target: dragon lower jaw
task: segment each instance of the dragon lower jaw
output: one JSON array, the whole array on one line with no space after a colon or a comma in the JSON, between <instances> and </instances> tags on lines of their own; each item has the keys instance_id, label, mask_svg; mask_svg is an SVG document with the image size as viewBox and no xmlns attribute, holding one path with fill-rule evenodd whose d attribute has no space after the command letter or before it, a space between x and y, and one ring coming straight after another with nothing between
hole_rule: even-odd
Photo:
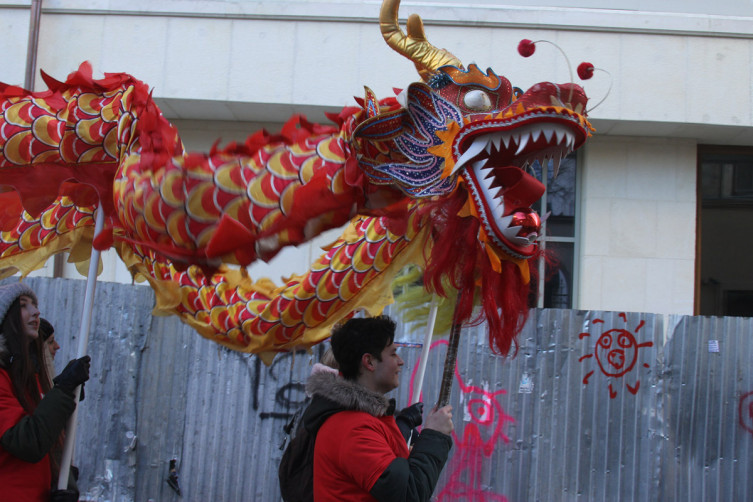
<instances>
[{"instance_id":1,"label":"dragon lower jaw","mask_svg":"<svg viewBox=\"0 0 753 502\"><path fill-rule=\"evenodd\" d=\"M486 234L496 246L515 259L526 259L536 253L536 242L541 232L541 222L537 213L529 207L543 195L545 188L538 180L514 166L499 168L487 168L480 166L469 171L465 178L476 213ZM506 183L500 188L495 187L495 181L503 177Z\"/></svg>"},{"instance_id":2,"label":"dragon lower jaw","mask_svg":"<svg viewBox=\"0 0 753 502\"><path fill-rule=\"evenodd\" d=\"M455 169L463 169L462 173L467 182L478 215L486 232L496 245L515 258L522 259L532 256L536 249L535 243L541 232L541 221L538 214L530 208L543 194L545 189L542 183L524 171L537 160L543 167L552 159L556 176L561 159L574 150L577 135L565 124L547 123L543 124L528 124L513 130L495 131L476 136L457 161Z\"/></svg>"}]
</instances>

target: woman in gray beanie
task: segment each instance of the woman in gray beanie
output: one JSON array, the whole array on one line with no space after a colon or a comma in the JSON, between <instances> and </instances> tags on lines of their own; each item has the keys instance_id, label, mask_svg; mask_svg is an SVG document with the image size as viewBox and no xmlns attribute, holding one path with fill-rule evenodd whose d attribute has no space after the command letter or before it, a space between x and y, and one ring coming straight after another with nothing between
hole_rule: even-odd
<instances>
[{"instance_id":1,"label":"woman in gray beanie","mask_svg":"<svg viewBox=\"0 0 753 502\"><path fill-rule=\"evenodd\" d=\"M75 407L74 390L89 378L90 356L70 361L61 374L50 381L44 361L44 346L39 334L40 321L37 297L30 287L20 282L0 287L0 488L3 500L26 501L76 501L79 496L74 484L67 490L52 490L59 471L59 457L66 423Z\"/></svg>"}]
</instances>

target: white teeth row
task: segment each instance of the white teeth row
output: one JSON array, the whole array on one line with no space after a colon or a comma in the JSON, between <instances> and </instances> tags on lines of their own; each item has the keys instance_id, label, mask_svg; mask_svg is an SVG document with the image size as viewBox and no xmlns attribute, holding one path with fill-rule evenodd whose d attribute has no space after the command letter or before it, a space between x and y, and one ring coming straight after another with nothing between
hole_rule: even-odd
<instances>
[{"instance_id":1,"label":"white teeth row","mask_svg":"<svg viewBox=\"0 0 753 502\"><path fill-rule=\"evenodd\" d=\"M493 168L485 166L485 161L479 161L473 164L473 168L484 198L489 201L489 205L492 209L492 213L493 219L497 221L497 225L507 239L511 242L521 246L528 246L531 242L527 238L518 236L521 227L517 226L513 227L509 227L512 220L512 215L504 216L505 208L503 197L497 197L502 187L490 187L494 180L494 176L490 176Z\"/></svg>"},{"instance_id":2,"label":"white teeth row","mask_svg":"<svg viewBox=\"0 0 753 502\"><path fill-rule=\"evenodd\" d=\"M541 166L545 169L547 168L549 159L551 159L553 163L553 175L556 179L562 158L570 154L572 150L569 148L561 154L563 155L557 154L552 155L550 154L545 154L539 153L525 161L524 165L520 167L524 170L529 166L532 166L534 162L538 161Z\"/></svg>"},{"instance_id":3,"label":"white teeth row","mask_svg":"<svg viewBox=\"0 0 753 502\"><path fill-rule=\"evenodd\" d=\"M519 236L518 233L522 227L518 226L510 227L509 225L513 219L512 215L504 217L497 217L499 222L499 227L506 238L513 243L520 246L527 246L534 243L538 238L538 233L532 233L527 236ZM497 216L496 212L494 216Z\"/></svg>"},{"instance_id":4,"label":"white teeth row","mask_svg":"<svg viewBox=\"0 0 753 502\"><path fill-rule=\"evenodd\" d=\"M522 247L530 245L537 240L538 235L534 233L527 236L519 236L518 234L522 227L518 226L509 227L513 217L512 215L504 216L505 210L504 197L496 198L503 187L490 188L495 178L489 175L493 168L485 167L484 162L480 161L473 165L478 180L479 180L483 195L490 204L494 218L498 223L498 227L502 232L508 241Z\"/></svg>"},{"instance_id":5,"label":"white teeth row","mask_svg":"<svg viewBox=\"0 0 753 502\"><path fill-rule=\"evenodd\" d=\"M518 235L522 227L518 226L509 227L513 217L512 215L502 216L504 212L504 203L501 198L498 205L493 208L493 218L497 221L496 225L501 231L508 242L521 247L525 247L534 243L540 236L536 233L532 233L526 236L520 236ZM482 186L482 197L488 197L488 183Z\"/></svg>"},{"instance_id":6,"label":"white teeth row","mask_svg":"<svg viewBox=\"0 0 753 502\"><path fill-rule=\"evenodd\" d=\"M567 156L575 146L575 137L567 127L558 124L538 125L534 124L511 131L502 131L483 135L476 138L471 145L458 159L453 169L453 174L463 167L473 158L484 150L488 153L492 153L492 148L500 152L502 143L506 149L512 144L517 145L515 155L520 154L530 141L535 142L543 136L549 145L561 145ZM559 157L555 162L555 173L559 166ZM535 158L529 162L541 159ZM542 166L547 165L542 162Z\"/></svg>"}]
</instances>

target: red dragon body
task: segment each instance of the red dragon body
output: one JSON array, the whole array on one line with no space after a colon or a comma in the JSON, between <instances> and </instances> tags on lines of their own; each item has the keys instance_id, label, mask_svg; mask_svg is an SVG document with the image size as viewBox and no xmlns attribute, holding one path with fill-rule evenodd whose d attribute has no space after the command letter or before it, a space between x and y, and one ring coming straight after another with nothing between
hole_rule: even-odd
<instances>
[{"instance_id":1,"label":"red dragon body","mask_svg":"<svg viewBox=\"0 0 753 502\"><path fill-rule=\"evenodd\" d=\"M391 47L414 60L424 81L412 84L396 98L378 100L369 89L359 105L331 116L334 125L315 125L296 115L276 135L257 132L244 142L205 154L185 152L177 132L154 104L147 85L126 74L108 74L96 81L86 63L63 83L44 75L49 90L35 93L0 83L0 185L11 188L0 194L0 269L4 275L34 270L55 252L69 251L73 261L86 261L93 238L93 213L98 207L105 213L105 231L93 242L99 249L114 247L133 274L147 278L157 294L156 313L177 314L206 337L237 350L264 353L310 346L326 338L332 325L362 308L377 312L390 301L390 280L403 266L415 262L424 268L426 288L443 293L442 277L460 290L459 319L471 319L474 295L482 300L482 318L489 322L491 348L507 353L525 317L530 259L536 256L540 219L531 207L543 193L543 185L525 171L528 164L558 160L583 144L592 129L585 116L586 97L579 85L540 83L523 93L516 93L507 79L472 65L466 69L452 55L427 43L419 17L409 18L407 37L397 25L398 1L385 1L380 18L383 35ZM300 244L328 229L348 224L346 232L301 276L294 276L279 288L265 280L253 282L241 268L257 260L270 260L282 247Z\"/></svg>"}]
</instances>

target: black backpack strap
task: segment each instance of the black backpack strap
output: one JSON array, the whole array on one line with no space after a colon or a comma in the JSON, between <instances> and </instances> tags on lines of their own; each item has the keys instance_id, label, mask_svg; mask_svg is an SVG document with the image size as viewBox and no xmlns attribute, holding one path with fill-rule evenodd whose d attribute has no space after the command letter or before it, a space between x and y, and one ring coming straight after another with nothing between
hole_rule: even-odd
<instances>
[{"instance_id":1,"label":"black backpack strap","mask_svg":"<svg viewBox=\"0 0 753 502\"><path fill-rule=\"evenodd\" d=\"M296 433L287 444L278 469L278 476L282 499L286 502L313 502L313 474L314 452L316 439L319 429L330 416L344 410L343 408L327 406L326 399L321 400L314 400L303 413L303 417L298 426L292 425ZM316 416L316 420L307 420L309 412ZM322 408L316 409L321 404Z\"/></svg>"}]
</instances>

